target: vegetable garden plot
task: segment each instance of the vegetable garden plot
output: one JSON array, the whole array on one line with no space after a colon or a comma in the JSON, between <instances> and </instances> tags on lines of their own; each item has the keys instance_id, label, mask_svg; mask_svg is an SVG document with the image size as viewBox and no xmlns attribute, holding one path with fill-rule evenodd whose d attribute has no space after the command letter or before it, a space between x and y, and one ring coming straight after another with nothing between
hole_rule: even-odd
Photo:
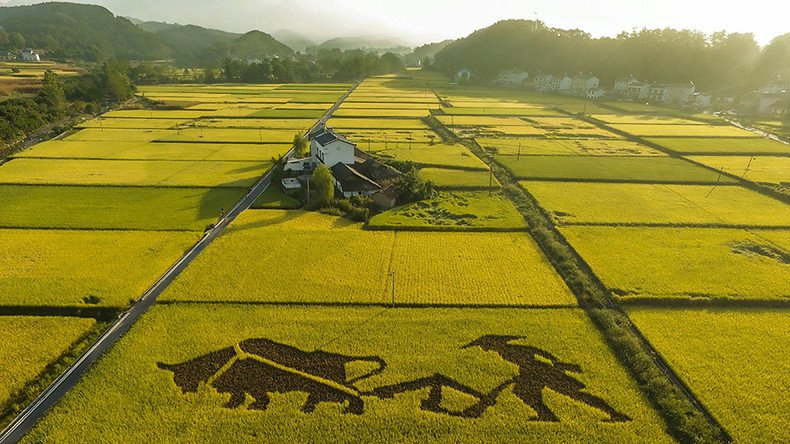
<instances>
[{"instance_id":1,"label":"vegetable garden plot","mask_svg":"<svg viewBox=\"0 0 790 444\"><path fill-rule=\"evenodd\" d=\"M612 291L626 302L630 299L652 299L656 298L689 299L787 300L790 296L790 270L787 263L787 256L790 249L790 231L687 228L570 227L561 227L561 232L597 275Z\"/></svg>"},{"instance_id":2,"label":"vegetable garden plot","mask_svg":"<svg viewBox=\"0 0 790 444\"><path fill-rule=\"evenodd\" d=\"M14 230L0 230L0 305L10 306L81 307L96 305L107 307L127 307L130 301L139 297L168 267L176 262L200 237L198 233L184 232L73 231L69 230Z\"/></svg>"},{"instance_id":3,"label":"vegetable garden plot","mask_svg":"<svg viewBox=\"0 0 790 444\"><path fill-rule=\"evenodd\" d=\"M424 310L365 308L304 308L288 307L172 305L154 307L50 414L26 440L66 440L91 441L101 436L123 436L131 441L180 440L195 442L259 440L263 436L275 436L284 441L347 440L415 442L479 440L481 436L497 441L602 442L671 442L661 421L581 310L463 310L441 309Z\"/></svg>"},{"instance_id":4,"label":"vegetable garden plot","mask_svg":"<svg viewBox=\"0 0 790 444\"><path fill-rule=\"evenodd\" d=\"M558 224L671 224L680 226L689 225L761 226L774 227L790 226L790 207L779 201L739 186L658 185L654 184L542 182L520 182L540 203Z\"/></svg>"},{"instance_id":5,"label":"vegetable garden plot","mask_svg":"<svg viewBox=\"0 0 790 444\"><path fill-rule=\"evenodd\" d=\"M167 161L88 160L72 159L44 159L18 158L0 166L0 184L74 185L151 186L248 188L272 167L271 161L255 162L237 162Z\"/></svg>"},{"instance_id":6,"label":"vegetable garden plot","mask_svg":"<svg viewBox=\"0 0 790 444\"><path fill-rule=\"evenodd\" d=\"M730 434L735 442L774 442L786 439L790 425L787 414L790 406L786 393L790 386L790 327L790 317L785 310L733 310L717 309L699 310L631 309L629 315L644 334Z\"/></svg>"}]
</instances>

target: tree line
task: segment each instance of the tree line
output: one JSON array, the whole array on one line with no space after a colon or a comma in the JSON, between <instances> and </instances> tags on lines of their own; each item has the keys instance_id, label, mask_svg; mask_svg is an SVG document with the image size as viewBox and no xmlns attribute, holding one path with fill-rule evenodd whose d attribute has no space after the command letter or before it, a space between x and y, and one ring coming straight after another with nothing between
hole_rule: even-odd
<instances>
[{"instance_id":1,"label":"tree line","mask_svg":"<svg viewBox=\"0 0 790 444\"><path fill-rule=\"evenodd\" d=\"M642 80L671 83L694 81L701 90L726 93L745 92L780 76L790 80L790 33L778 37L764 48L760 47L752 34L719 32L709 35L697 31L668 29L645 29L622 33L613 38L592 38L590 34L580 30L566 30L548 27L540 21L507 20L478 31L447 46L435 56L435 68L451 76L462 68L469 68L479 80L491 80L502 70L516 68L532 73L568 74L572 76L580 72L592 72L606 84L612 85L616 78L633 75Z\"/></svg>"},{"instance_id":2,"label":"tree line","mask_svg":"<svg viewBox=\"0 0 790 444\"><path fill-rule=\"evenodd\" d=\"M298 54L289 58L281 58L275 57L251 62L232 58L225 58L221 65L205 65L191 81L206 83L287 83L346 82L359 80L369 76L402 72L406 69L403 60L395 54L387 53L380 56L374 53L360 50L343 51L336 49L325 49L309 55ZM138 84L178 83L184 80L178 72L167 66L148 64L141 64L131 69L131 79Z\"/></svg>"}]
</instances>

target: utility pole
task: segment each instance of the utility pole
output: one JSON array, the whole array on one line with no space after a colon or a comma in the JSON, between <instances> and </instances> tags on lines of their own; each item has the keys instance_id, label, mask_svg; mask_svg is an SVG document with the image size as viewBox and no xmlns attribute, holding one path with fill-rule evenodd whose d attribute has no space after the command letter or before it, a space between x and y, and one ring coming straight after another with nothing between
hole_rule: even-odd
<instances>
[{"instance_id":1,"label":"utility pole","mask_svg":"<svg viewBox=\"0 0 790 444\"><path fill-rule=\"evenodd\" d=\"M521 148L522 148L521 142L519 142L518 150L517 161L520 161L521 152Z\"/></svg>"}]
</instances>

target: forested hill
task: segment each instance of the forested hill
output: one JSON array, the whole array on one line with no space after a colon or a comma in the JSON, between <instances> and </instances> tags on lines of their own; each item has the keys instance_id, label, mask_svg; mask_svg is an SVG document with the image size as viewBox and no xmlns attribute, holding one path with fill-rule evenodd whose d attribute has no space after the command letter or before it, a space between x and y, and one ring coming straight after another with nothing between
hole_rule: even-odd
<instances>
[{"instance_id":1,"label":"forested hill","mask_svg":"<svg viewBox=\"0 0 790 444\"><path fill-rule=\"evenodd\" d=\"M126 18L114 16L112 12L100 6L66 3L45 3L31 6L5 7L0 8L0 50L18 51L28 46L44 53L45 57L53 59L71 59L93 61L115 58L134 60L153 60L173 58L184 62L198 64L214 64L226 57L237 57L243 59L262 59L276 56L284 58L293 54L291 49L268 34L256 30L243 35L189 25L185 26L156 22L134 23Z\"/></svg>"},{"instance_id":2,"label":"forested hill","mask_svg":"<svg viewBox=\"0 0 790 444\"><path fill-rule=\"evenodd\" d=\"M709 36L695 31L667 29L659 30L644 30L621 34L615 38L592 38L589 34L579 30L565 30L546 27L543 23L525 20L507 20L478 31L449 45L435 56L436 67L450 76L462 68L468 68L481 80L494 78L502 69L519 68L532 73L539 71L555 74L586 72L593 72L606 84L611 84L616 78L632 74L641 79L662 82L687 82L692 79L701 89L712 90L735 87L749 88L753 84L769 80L780 74L790 75L790 33L778 38L765 48L761 49L751 34L719 33Z\"/></svg>"},{"instance_id":3,"label":"forested hill","mask_svg":"<svg viewBox=\"0 0 790 444\"><path fill-rule=\"evenodd\" d=\"M45 3L29 6L6 7L0 8L0 25L4 29L5 39L0 34L0 48L15 50L25 47L29 47L46 52L49 57L61 59L76 59L94 61L110 57L129 59L162 59L172 57L174 51L154 35L146 32L133 24L127 19L115 16L108 10L99 6L64 3Z\"/></svg>"}]
</instances>

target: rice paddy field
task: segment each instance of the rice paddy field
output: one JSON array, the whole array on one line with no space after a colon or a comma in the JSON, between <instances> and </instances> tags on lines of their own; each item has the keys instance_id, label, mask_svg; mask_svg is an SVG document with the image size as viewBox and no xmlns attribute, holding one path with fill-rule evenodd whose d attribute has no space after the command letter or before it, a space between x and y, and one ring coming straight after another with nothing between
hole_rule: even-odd
<instances>
[{"instance_id":1,"label":"rice paddy field","mask_svg":"<svg viewBox=\"0 0 790 444\"><path fill-rule=\"evenodd\" d=\"M272 162L176 161L99 160L69 159L29 159L14 159L0 167L0 183L13 184L25 184L82 185L192 187L207 187L244 188L251 186L272 167Z\"/></svg>"},{"instance_id":2,"label":"rice paddy field","mask_svg":"<svg viewBox=\"0 0 790 444\"><path fill-rule=\"evenodd\" d=\"M743 187L734 185L730 186L615 183L589 183L524 181L520 184L534 196L551 215L556 223L562 225L608 224L613 225L674 225L680 227L692 225L763 227L790 227L790 208L781 202Z\"/></svg>"},{"instance_id":3,"label":"rice paddy field","mask_svg":"<svg viewBox=\"0 0 790 444\"><path fill-rule=\"evenodd\" d=\"M95 305L106 307L127 307L131 301L140 297L150 285L186 252L200 237L200 233L188 232L9 229L1 229L0 234L0 306L55 307L84 307Z\"/></svg>"},{"instance_id":4,"label":"rice paddy field","mask_svg":"<svg viewBox=\"0 0 790 444\"><path fill-rule=\"evenodd\" d=\"M606 156L523 156L519 158L512 156L497 156L497 161L511 172L517 179L554 180L615 181L626 182L672 182L705 183L730 182L732 179L720 178L718 173L677 158L653 156L647 157L628 156L622 157Z\"/></svg>"},{"instance_id":5,"label":"rice paddy field","mask_svg":"<svg viewBox=\"0 0 790 444\"><path fill-rule=\"evenodd\" d=\"M692 228L567 226L561 228L561 232L611 291L624 300L669 299L715 300L719 299L787 301L790 297L790 270L787 265L786 253L790 247L790 230L760 230Z\"/></svg>"},{"instance_id":6,"label":"rice paddy field","mask_svg":"<svg viewBox=\"0 0 790 444\"><path fill-rule=\"evenodd\" d=\"M37 316L0 316L0 333L3 339L0 343L0 405L4 409L23 388L27 384L36 379L51 363L55 362L96 325L95 319Z\"/></svg>"},{"instance_id":7,"label":"rice paddy field","mask_svg":"<svg viewBox=\"0 0 790 444\"><path fill-rule=\"evenodd\" d=\"M165 301L232 302L386 303L391 297L391 272L396 274L396 298L400 303L426 305L575 305L575 299L529 236L523 233L462 233L366 231L360 225L334 217L298 211L272 211L253 211L240 217L225 236L210 247L162 296ZM322 257L334 264L333 269L345 271L326 280L327 267L294 266L289 273L266 272L249 266L245 258L252 258L264 268L277 263L302 264L316 256ZM313 239L323 239L317 245Z\"/></svg>"},{"instance_id":8,"label":"rice paddy field","mask_svg":"<svg viewBox=\"0 0 790 444\"><path fill-rule=\"evenodd\" d=\"M498 441L584 442L591 438L598 442L644 441L670 442L662 423L623 368L613 357L582 310L511 310L399 309L383 311L378 308L272 307L227 305L170 305L155 307L85 378L24 441L48 440L78 441L121 434L132 441L255 441L272 435L289 442L309 441L318 436L378 441L477 441L483 436ZM174 372L160 368L162 364L178 364L259 337L307 352L314 350L349 356L375 356L387 364L384 372L362 379L343 390L363 401L360 414L342 413L347 401L322 402L310 413L298 413L308 398L304 392L273 393L264 411L250 405L251 399L237 407L226 407L230 396L207 385L186 393L174 381ZM568 395L546 390L544 400L558 418L557 422L531 421L536 415L508 386L479 417L460 417L438 411L462 411L477 398L449 387L440 388L438 406L425 406L427 388L405 386L391 398L369 394L410 381L419 381L438 373L462 387L486 393L519 374L519 367L501 358L497 352L463 346L487 335L514 336L510 347L537 348L552 354L557 361L579 366L573 378L586 386L585 392L598 397L610 408L629 419L613 423L606 422L610 415ZM355 376L377 367L361 361L347 366Z\"/></svg>"},{"instance_id":9,"label":"rice paddy field","mask_svg":"<svg viewBox=\"0 0 790 444\"><path fill-rule=\"evenodd\" d=\"M109 160L156 160L189 161L269 161L273 158L277 159L281 157L291 148L291 144L240 144L236 143L226 144L127 142L91 141L87 142L58 140L51 140L37 145L16 155L17 158L51 158L74 159Z\"/></svg>"},{"instance_id":10,"label":"rice paddy field","mask_svg":"<svg viewBox=\"0 0 790 444\"><path fill-rule=\"evenodd\" d=\"M613 128L626 132L635 136L644 137L698 137L702 138L711 137L734 138L757 138L754 133L733 126L715 125L700 125L696 124L684 125L642 124L612 124Z\"/></svg>"},{"instance_id":11,"label":"rice paddy field","mask_svg":"<svg viewBox=\"0 0 790 444\"><path fill-rule=\"evenodd\" d=\"M429 229L455 231L462 231L483 229L496 230L525 230L526 226L523 218L507 197L500 192L492 194L485 192L441 192L435 198L398 207L375 216L370 221L368 226L375 229L412 230Z\"/></svg>"},{"instance_id":12,"label":"rice paddy field","mask_svg":"<svg viewBox=\"0 0 790 444\"><path fill-rule=\"evenodd\" d=\"M784 184L786 146L708 116L626 102L585 101L575 97L451 84L438 73L411 70L400 74L370 77L356 87L328 123L363 150L385 160L414 163L422 179L432 181L438 191L429 198L385 210L362 223L333 215L299 210L303 203L272 185L188 265L152 306L22 442L94 442L118 435L129 441L204 442L226 441L515 442L685 442L674 420L693 416L680 398L657 398L656 387L674 383L646 373L657 353L736 442L787 442L785 333L790 292L790 213L786 202L753 182ZM40 359L13 382L17 387L35 379L41 363L56 361L96 324L68 310L124 309L170 266L289 149L294 136L309 127L353 85L146 85L139 93L174 110L115 110L58 140L41 143L0 166L0 310L65 309L64 333ZM645 335L623 348L630 322ZM24 328L28 318L0 315L0 330L8 317ZM600 297L605 309L590 309L586 301ZM569 117L583 110L595 119ZM58 322L43 313L32 320ZM22 344L34 340L16 332Z\"/></svg>"},{"instance_id":13,"label":"rice paddy field","mask_svg":"<svg viewBox=\"0 0 790 444\"><path fill-rule=\"evenodd\" d=\"M668 137L666 138L645 138L648 142L652 142L672 151L683 154L698 154L702 155L709 154L752 155L763 155L790 154L790 145L784 144L780 142L765 138L679 138Z\"/></svg>"},{"instance_id":14,"label":"rice paddy field","mask_svg":"<svg viewBox=\"0 0 790 444\"><path fill-rule=\"evenodd\" d=\"M495 154L516 156L527 155L578 155L601 156L664 156L664 153L639 143L627 140L593 139L524 139L512 138L508 139L494 138L477 138L476 142L482 147Z\"/></svg>"},{"instance_id":15,"label":"rice paddy field","mask_svg":"<svg viewBox=\"0 0 790 444\"><path fill-rule=\"evenodd\" d=\"M229 208L245 194L245 188L106 187L94 186L0 185L0 227L15 228L82 229L173 231L203 231L220 217L222 208Z\"/></svg>"},{"instance_id":16,"label":"rice paddy field","mask_svg":"<svg viewBox=\"0 0 790 444\"><path fill-rule=\"evenodd\" d=\"M698 310L666 309L631 309L629 314L639 328L668 360L716 417L727 429L735 442L770 442L784 439L790 424L786 413L790 407L790 402L785 394L790 387L790 338L787 333L790 329L790 320L786 311L762 309L720 309Z\"/></svg>"},{"instance_id":17,"label":"rice paddy field","mask_svg":"<svg viewBox=\"0 0 790 444\"><path fill-rule=\"evenodd\" d=\"M790 184L790 157L768 156L689 156L689 159L695 161L713 168L720 169L728 173L739 176L747 180L754 182L777 184Z\"/></svg>"},{"instance_id":18,"label":"rice paddy field","mask_svg":"<svg viewBox=\"0 0 790 444\"><path fill-rule=\"evenodd\" d=\"M301 88L297 86L247 87L216 85L209 87L170 85L140 88L148 98L179 109L155 110L134 109L113 111L78 125L63 137L38 144L7 159L0 159L0 284L0 358L0 424L4 425L50 382L98 335L97 329L133 303L202 237L204 230L214 225L291 147L294 135L307 131L351 85Z\"/></svg>"}]
</instances>

